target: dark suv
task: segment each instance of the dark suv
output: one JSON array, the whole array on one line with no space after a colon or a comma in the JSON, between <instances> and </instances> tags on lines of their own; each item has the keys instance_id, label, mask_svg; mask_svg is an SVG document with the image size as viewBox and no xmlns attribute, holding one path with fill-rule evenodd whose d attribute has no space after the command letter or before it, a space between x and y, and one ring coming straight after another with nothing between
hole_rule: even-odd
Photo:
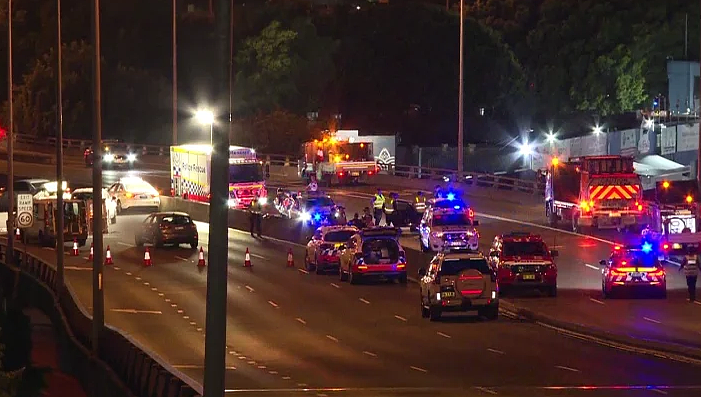
<instances>
[{"instance_id":1,"label":"dark suv","mask_svg":"<svg viewBox=\"0 0 701 397\"><path fill-rule=\"evenodd\" d=\"M135 245L142 246L146 243L150 243L158 247L168 244L178 245L183 244L188 244L194 249L198 247L198 234L196 226L193 222L189 214L181 212L161 212L150 214L143 222L141 228L135 235Z\"/></svg>"}]
</instances>

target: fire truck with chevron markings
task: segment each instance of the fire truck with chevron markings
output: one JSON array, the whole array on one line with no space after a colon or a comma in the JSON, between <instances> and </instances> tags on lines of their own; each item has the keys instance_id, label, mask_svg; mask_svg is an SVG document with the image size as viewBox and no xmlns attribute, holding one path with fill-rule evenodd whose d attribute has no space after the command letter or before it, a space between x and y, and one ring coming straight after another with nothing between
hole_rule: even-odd
<instances>
[{"instance_id":1,"label":"fire truck with chevron markings","mask_svg":"<svg viewBox=\"0 0 701 397\"><path fill-rule=\"evenodd\" d=\"M566 163L554 158L546 176L545 199L545 212L549 222L553 227L561 221L574 231L580 231L582 227L591 227L601 229L612 229L637 231L648 222L648 210L643 201L640 177L634 171L632 157L613 155L570 158Z\"/></svg>"}]
</instances>

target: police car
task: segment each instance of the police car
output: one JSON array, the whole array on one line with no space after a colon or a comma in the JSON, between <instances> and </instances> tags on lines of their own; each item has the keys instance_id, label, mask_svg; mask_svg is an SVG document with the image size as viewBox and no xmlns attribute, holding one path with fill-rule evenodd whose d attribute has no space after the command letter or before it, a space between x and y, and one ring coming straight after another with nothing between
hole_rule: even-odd
<instances>
[{"instance_id":1,"label":"police car","mask_svg":"<svg viewBox=\"0 0 701 397\"><path fill-rule=\"evenodd\" d=\"M518 288L535 289L545 292L552 297L557 296L557 268L553 258L558 255L558 251L550 251L541 236L527 232L514 232L496 236L492 243L489 256L490 266L496 270L502 295L506 290Z\"/></svg>"},{"instance_id":2,"label":"police car","mask_svg":"<svg viewBox=\"0 0 701 397\"><path fill-rule=\"evenodd\" d=\"M605 299L612 296L616 292L626 289L635 293L643 291L655 292L658 297L666 298L666 273L658 258L658 253L652 243L646 241L641 244L624 246L615 245L608 260L603 260L599 262L602 267L602 293Z\"/></svg>"},{"instance_id":3,"label":"police car","mask_svg":"<svg viewBox=\"0 0 701 397\"><path fill-rule=\"evenodd\" d=\"M437 253L430 263L429 269L422 268L419 270L421 302L420 306L422 317L435 321L439 319L444 312L462 312L475 311L488 319L494 319L498 318L499 300L498 282L493 270L489 265L486 259L481 253L459 252Z\"/></svg>"},{"instance_id":4,"label":"police car","mask_svg":"<svg viewBox=\"0 0 701 397\"><path fill-rule=\"evenodd\" d=\"M341 250L345 247L345 243L360 230L351 226L322 226L317 229L306 246L304 263L306 271L316 271L317 275L329 270L338 270Z\"/></svg>"},{"instance_id":5,"label":"police car","mask_svg":"<svg viewBox=\"0 0 701 397\"><path fill-rule=\"evenodd\" d=\"M310 192L305 196L298 198L294 209L290 211L291 214L306 225L310 225L316 227L323 225L330 225L334 224L334 218L338 212L336 204L329 196L320 192Z\"/></svg>"},{"instance_id":6,"label":"police car","mask_svg":"<svg viewBox=\"0 0 701 397\"><path fill-rule=\"evenodd\" d=\"M445 250L453 250L460 249L474 251L478 250L479 240L479 233L475 227L480 224L474 218L474 211L461 200L456 198L449 193L446 198L442 198L431 200L430 205L426 210L419 226L419 239L421 248L423 252L433 251L438 252Z\"/></svg>"}]
</instances>

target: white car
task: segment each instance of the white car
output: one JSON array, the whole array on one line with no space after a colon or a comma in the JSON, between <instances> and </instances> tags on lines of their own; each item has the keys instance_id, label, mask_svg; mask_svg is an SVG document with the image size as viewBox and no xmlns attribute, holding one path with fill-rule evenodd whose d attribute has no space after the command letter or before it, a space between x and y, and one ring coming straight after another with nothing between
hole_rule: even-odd
<instances>
[{"instance_id":1,"label":"white car","mask_svg":"<svg viewBox=\"0 0 701 397\"><path fill-rule=\"evenodd\" d=\"M116 200L116 210L118 214L127 209L132 208L155 208L157 211L160 206L160 196L158 191L150 184L141 178L135 177L128 177L120 179L117 183L110 186L108 190L109 195Z\"/></svg>"},{"instance_id":2,"label":"white car","mask_svg":"<svg viewBox=\"0 0 701 397\"><path fill-rule=\"evenodd\" d=\"M101 189L102 194L102 198L105 204L104 209L106 213L106 218L111 222L109 223L115 224L117 220L117 208L116 199L110 196L110 195L106 189ZM71 197L73 199L82 200L87 202L92 201L93 197L93 188L78 188L73 191ZM92 219L92 206L90 206L90 210L91 214L90 218Z\"/></svg>"},{"instance_id":3,"label":"white car","mask_svg":"<svg viewBox=\"0 0 701 397\"><path fill-rule=\"evenodd\" d=\"M479 224L474 218L474 211L460 200L444 199L439 199L434 201L424 214L419 227L419 234L420 246L423 252L433 251L438 252L457 250L477 251L479 247L479 233L475 227Z\"/></svg>"}]
</instances>

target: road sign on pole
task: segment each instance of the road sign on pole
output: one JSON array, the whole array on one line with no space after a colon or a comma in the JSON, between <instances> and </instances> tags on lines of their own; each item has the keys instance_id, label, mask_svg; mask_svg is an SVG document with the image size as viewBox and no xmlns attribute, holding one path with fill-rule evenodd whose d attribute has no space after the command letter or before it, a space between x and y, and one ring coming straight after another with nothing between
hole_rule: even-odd
<instances>
[{"instance_id":1,"label":"road sign on pole","mask_svg":"<svg viewBox=\"0 0 701 397\"><path fill-rule=\"evenodd\" d=\"M33 196L30 194L19 194L17 204L17 224L19 228L28 228L32 226L34 221L33 216Z\"/></svg>"}]
</instances>

